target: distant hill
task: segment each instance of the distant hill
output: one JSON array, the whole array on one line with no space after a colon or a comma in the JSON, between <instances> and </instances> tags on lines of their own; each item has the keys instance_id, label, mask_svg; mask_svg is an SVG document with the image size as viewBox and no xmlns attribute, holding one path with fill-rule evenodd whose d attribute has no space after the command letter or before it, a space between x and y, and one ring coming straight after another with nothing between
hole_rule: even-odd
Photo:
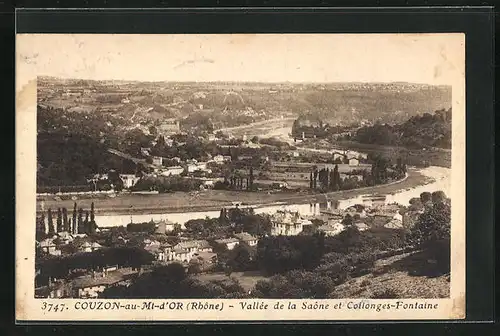
<instances>
[{"instance_id":1,"label":"distant hill","mask_svg":"<svg viewBox=\"0 0 500 336\"><path fill-rule=\"evenodd\" d=\"M293 83L201 83L102 81L60 79L45 77L38 77L38 91L39 103L58 108L79 107L92 111L98 110L102 113L129 118L135 113L133 121L149 123L170 117L185 118L191 114L203 113L222 126L238 126L238 122L245 123L284 116L291 117L303 115L315 119L320 119L332 125L338 123L343 124L357 122L362 120L398 123L403 122L413 116L448 107L451 103L451 87L404 83L333 83L329 84ZM149 108L154 108L154 113L149 113Z\"/></svg>"}]
</instances>

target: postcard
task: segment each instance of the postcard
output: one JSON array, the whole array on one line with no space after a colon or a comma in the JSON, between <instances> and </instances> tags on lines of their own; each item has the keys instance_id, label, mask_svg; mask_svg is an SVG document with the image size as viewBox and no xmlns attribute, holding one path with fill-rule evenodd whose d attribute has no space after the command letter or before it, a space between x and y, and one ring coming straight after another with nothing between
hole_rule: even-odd
<instances>
[{"instance_id":1,"label":"postcard","mask_svg":"<svg viewBox=\"0 0 500 336\"><path fill-rule=\"evenodd\" d=\"M465 311L465 34L215 34L207 35L17 34L16 42L16 319L20 321L313 321L464 319Z\"/></svg>"}]
</instances>

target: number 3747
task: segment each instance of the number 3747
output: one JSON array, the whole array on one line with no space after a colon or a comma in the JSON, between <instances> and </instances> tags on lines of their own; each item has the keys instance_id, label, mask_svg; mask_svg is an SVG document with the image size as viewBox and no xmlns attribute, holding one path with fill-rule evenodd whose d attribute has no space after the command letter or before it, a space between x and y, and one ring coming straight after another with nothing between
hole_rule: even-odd
<instances>
[{"instance_id":1,"label":"number 3747","mask_svg":"<svg viewBox=\"0 0 500 336\"><path fill-rule=\"evenodd\" d=\"M56 303L58 304L43 302L41 307L42 311L53 312L59 312L68 309L64 303Z\"/></svg>"}]
</instances>

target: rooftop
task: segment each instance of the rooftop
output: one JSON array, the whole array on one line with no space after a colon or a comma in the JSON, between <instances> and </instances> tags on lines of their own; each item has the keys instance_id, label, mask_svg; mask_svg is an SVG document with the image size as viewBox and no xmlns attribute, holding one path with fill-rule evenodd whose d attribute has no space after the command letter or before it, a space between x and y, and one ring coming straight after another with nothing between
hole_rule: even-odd
<instances>
[{"instance_id":1,"label":"rooftop","mask_svg":"<svg viewBox=\"0 0 500 336\"><path fill-rule=\"evenodd\" d=\"M244 241L250 241L257 240L257 238L248 233L244 232L240 233L238 233L234 235L237 239Z\"/></svg>"},{"instance_id":2,"label":"rooftop","mask_svg":"<svg viewBox=\"0 0 500 336\"><path fill-rule=\"evenodd\" d=\"M225 244L239 242L239 240L235 238L227 238L223 239L215 240L215 242L221 244Z\"/></svg>"}]
</instances>

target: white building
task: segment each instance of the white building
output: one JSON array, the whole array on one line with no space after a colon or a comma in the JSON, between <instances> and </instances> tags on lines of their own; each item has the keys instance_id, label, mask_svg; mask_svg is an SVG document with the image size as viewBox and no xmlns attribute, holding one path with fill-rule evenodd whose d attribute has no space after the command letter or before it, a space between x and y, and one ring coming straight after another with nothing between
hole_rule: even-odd
<instances>
[{"instance_id":1,"label":"white building","mask_svg":"<svg viewBox=\"0 0 500 336\"><path fill-rule=\"evenodd\" d=\"M239 240L235 238L225 238L227 239L223 239L215 240L216 243L221 245L225 245L228 250L232 250L233 249L239 244Z\"/></svg>"},{"instance_id":2,"label":"white building","mask_svg":"<svg viewBox=\"0 0 500 336\"><path fill-rule=\"evenodd\" d=\"M124 186L124 188L130 188L134 186L139 180L140 178L138 177L134 174L120 174L120 178L123 182Z\"/></svg>"},{"instance_id":3,"label":"white building","mask_svg":"<svg viewBox=\"0 0 500 336\"><path fill-rule=\"evenodd\" d=\"M255 237L246 232L242 232L234 235L236 238L242 242L244 242L250 246L256 246L258 242L258 238Z\"/></svg>"},{"instance_id":4,"label":"white building","mask_svg":"<svg viewBox=\"0 0 500 336\"><path fill-rule=\"evenodd\" d=\"M334 236L342 232L345 228L346 227L342 224L338 222L334 222L324 225L320 226L317 231L324 232L326 236Z\"/></svg>"},{"instance_id":5,"label":"white building","mask_svg":"<svg viewBox=\"0 0 500 336\"><path fill-rule=\"evenodd\" d=\"M356 223L354 224L356 228L360 231L364 231L370 228L369 227L367 224L360 222L362 223Z\"/></svg>"},{"instance_id":6,"label":"white building","mask_svg":"<svg viewBox=\"0 0 500 336\"><path fill-rule=\"evenodd\" d=\"M312 225L312 221L302 218L298 212L279 211L271 217L272 226L271 235L283 235L290 236L297 235L302 232L305 225Z\"/></svg>"},{"instance_id":7,"label":"white building","mask_svg":"<svg viewBox=\"0 0 500 336\"><path fill-rule=\"evenodd\" d=\"M207 163L205 162L197 162L195 163L191 163L187 165L187 171L190 173L200 170L207 170Z\"/></svg>"},{"instance_id":8,"label":"white building","mask_svg":"<svg viewBox=\"0 0 500 336\"><path fill-rule=\"evenodd\" d=\"M153 165L162 166L163 162L163 158L161 157L156 156L152 157L152 163Z\"/></svg>"},{"instance_id":9,"label":"white building","mask_svg":"<svg viewBox=\"0 0 500 336\"><path fill-rule=\"evenodd\" d=\"M224 163L225 159L224 161L224 156L222 155L217 155L212 158L213 162L214 162L218 164Z\"/></svg>"},{"instance_id":10,"label":"white building","mask_svg":"<svg viewBox=\"0 0 500 336\"><path fill-rule=\"evenodd\" d=\"M167 167L162 170L161 175L166 176L177 176L181 174L184 170L185 169L181 166L169 166L171 167Z\"/></svg>"},{"instance_id":11,"label":"white building","mask_svg":"<svg viewBox=\"0 0 500 336\"><path fill-rule=\"evenodd\" d=\"M359 166L359 160L356 158L353 158L349 159L349 166L353 167L354 166Z\"/></svg>"}]
</instances>

